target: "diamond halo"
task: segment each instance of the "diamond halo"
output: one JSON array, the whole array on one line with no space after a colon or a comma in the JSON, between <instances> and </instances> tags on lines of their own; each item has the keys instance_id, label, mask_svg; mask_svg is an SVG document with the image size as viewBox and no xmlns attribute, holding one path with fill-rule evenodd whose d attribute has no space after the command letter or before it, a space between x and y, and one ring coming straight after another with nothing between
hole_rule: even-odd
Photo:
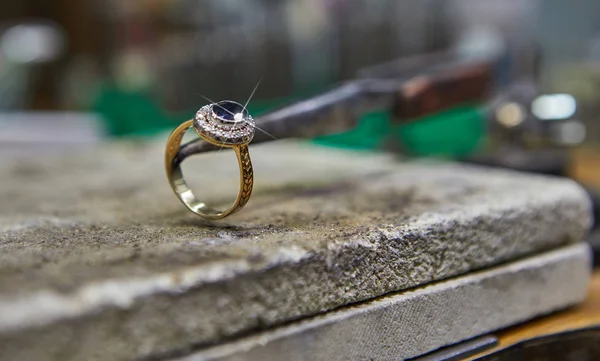
<instances>
[{"instance_id":1,"label":"diamond halo","mask_svg":"<svg viewBox=\"0 0 600 361\"><path fill-rule=\"evenodd\" d=\"M217 145L240 145L250 143L254 137L255 129L254 119L248 113L244 106L234 101L226 100L204 106L198 110L194 118L193 126L197 134L207 141Z\"/></svg>"}]
</instances>

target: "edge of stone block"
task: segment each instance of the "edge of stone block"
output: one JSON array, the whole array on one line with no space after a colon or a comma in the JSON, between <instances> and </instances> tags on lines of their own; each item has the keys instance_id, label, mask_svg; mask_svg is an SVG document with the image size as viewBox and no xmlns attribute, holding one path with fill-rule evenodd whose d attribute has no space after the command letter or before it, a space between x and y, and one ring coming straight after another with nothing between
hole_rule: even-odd
<instances>
[{"instance_id":1,"label":"edge of stone block","mask_svg":"<svg viewBox=\"0 0 600 361\"><path fill-rule=\"evenodd\" d=\"M525 321L529 319L568 307L584 300L591 273L591 254L588 244L580 243L486 270L463 276L351 306L316 317L221 345L199 351L170 361L213 361L324 360L396 360L416 357L437 349Z\"/></svg>"}]
</instances>

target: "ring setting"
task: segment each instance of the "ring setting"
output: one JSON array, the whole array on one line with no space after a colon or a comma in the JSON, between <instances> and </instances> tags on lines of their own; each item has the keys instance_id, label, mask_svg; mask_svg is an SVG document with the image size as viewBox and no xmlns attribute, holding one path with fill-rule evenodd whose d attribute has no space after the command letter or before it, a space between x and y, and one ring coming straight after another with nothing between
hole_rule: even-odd
<instances>
[{"instance_id":1,"label":"ring setting","mask_svg":"<svg viewBox=\"0 0 600 361\"><path fill-rule=\"evenodd\" d=\"M247 144L251 142L254 136L255 130L254 120L245 107L238 103L233 101L226 100L204 106L196 113L193 123L193 127L197 134L206 140L214 144L221 145L236 145Z\"/></svg>"}]
</instances>

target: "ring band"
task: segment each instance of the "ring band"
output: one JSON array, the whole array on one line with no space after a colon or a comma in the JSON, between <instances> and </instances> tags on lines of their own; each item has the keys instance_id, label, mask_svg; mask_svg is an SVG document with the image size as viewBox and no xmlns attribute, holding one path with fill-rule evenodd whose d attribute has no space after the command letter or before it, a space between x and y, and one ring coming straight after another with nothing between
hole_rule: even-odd
<instances>
[{"instance_id":1,"label":"ring band","mask_svg":"<svg viewBox=\"0 0 600 361\"><path fill-rule=\"evenodd\" d=\"M253 169L249 153L248 146L254 135L254 121L243 106L235 102L229 101L223 101L208 105L200 109L194 118L183 123L172 132L167 142L165 154L165 167L167 178L174 192L180 200L190 211L203 218L210 220L221 219L242 209L248 201L251 195L253 187ZM193 127L199 137L210 143L223 147L233 148L237 157L240 170L240 184L236 200L228 209L221 211L214 209L198 199L185 182L181 168L179 153L183 136L190 127Z\"/></svg>"}]
</instances>

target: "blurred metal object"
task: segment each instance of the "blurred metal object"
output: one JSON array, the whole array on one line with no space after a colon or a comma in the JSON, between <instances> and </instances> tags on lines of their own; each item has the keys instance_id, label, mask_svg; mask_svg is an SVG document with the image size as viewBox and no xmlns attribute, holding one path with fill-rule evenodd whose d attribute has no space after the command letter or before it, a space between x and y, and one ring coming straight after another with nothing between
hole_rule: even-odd
<instances>
[{"instance_id":1,"label":"blurred metal object","mask_svg":"<svg viewBox=\"0 0 600 361\"><path fill-rule=\"evenodd\" d=\"M531 105L531 112L539 119L544 120L567 119L574 115L577 109L576 99L571 94L543 94L534 99Z\"/></svg>"},{"instance_id":2,"label":"blurred metal object","mask_svg":"<svg viewBox=\"0 0 600 361\"><path fill-rule=\"evenodd\" d=\"M421 60L402 63L393 62L369 69L359 74L364 77L351 81L311 98L297 102L268 113L256 119L257 132L253 143L257 143L286 138L310 138L349 130L355 127L359 118L368 111L386 109L393 110L397 122L404 122L466 102L478 101L486 97L491 91L493 83L493 68L491 62L470 62L454 58L449 54L445 56L436 54L431 57L423 56ZM219 149L209 143L194 141L182 146L180 152L182 159L190 155ZM372 73L376 77L369 77Z\"/></svg>"},{"instance_id":3,"label":"blurred metal object","mask_svg":"<svg viewBox=\"0 0 600 361\"><path fill-rule=\"evenodd\" d=\"M497 110L496 108L495 117L502 126L506 128L511 128L516 127L523 123L526 116L526 112L521 105L515 102L509 102L502 104Z\"/></svg>"},{"instance_id":4,"label":"blurred metal object","mask_svg":"<svg viewBox=\"0 0 600 361\"><path fill-rule=\"evenodd\" d=\"M586 138L587 134L587 130L585 125L582 121L575 119L569 119L569 120L555 124L555 125L551 130L552 141L556 144L570 147L580 145Z\"/></svg>"},{"instance_id":5,"label":"blurred metal object","mask_svg":"<svg viewBox=\"0 0 600 361\"><path fill-rule=\"evenodd\" d=\"M582 122L573 118L577 111L577 102L571 94L540 94L538 87L534 79L524 79L513 83L491 103L488 109L488 115L490 122L490 134L496 143L496 150L505 147L520 148L524 151L547 147L561 147L579 145L586 137L586 127Z\"/></svg>"},{"instance_id":6,"label":"blurred metal object","mask_svg":"<svg viewBox=\"0 0 600 361\"><path fill-rule=\"evenodd\" d=\"M503 148L520 148L525 146L526 139L529 135L541 133L541 122L530 112L531 104L539 94L538 87L534 79L530 78L516 80L510 84L500 93L496 95L488 105L486 113L489 123L489 128L490 136L495 144L495 150Z\"/></svg>"},{"instance_id":7,"label":"blurred metal object","mask_svg":"<svg viewBox=\"0 0 600 361\"><path fill-rule=\"evenodd\" d=\"M31 90L29 86L33 79L32 69L36 66L54 61L64 52L66 39L62 28L55 23L43 20L15 24L7 28L0 36L0 109L15 109L24 108Z\"/></svg>"},{"instance_id":8,"label":"blurred metal object","mask_svg":"<svg viewBox=\"0 0 600 361\"><path fill-rule=\"evenodd\" d=\"M18 24L7 29L0 38L0 49L5 55L8 60L17 63L27 64L32 63L44 63L55 59L63 52L65 39L61 28L55 24L46 22L35 23L33 22Z\"/></svg>"},{"instance_id":9,"label":"blurred metal object","mask_svg":"<svg viewBox=\"0 0 600 361\"><path fill-rule=\"evenodd\" d=\"M487 107L487 113L489 124L489 134L491 147L487 152L473 155L464 160L473 163L524 171L562 176L568 176L569 157L568 148L581 144L586 137L586 127L581 121L571 118L576 114L577 104L574 98L569 94L541 94L536 79L529 77L516 80L494 98Z\"/></svg>"}]
</instances>

